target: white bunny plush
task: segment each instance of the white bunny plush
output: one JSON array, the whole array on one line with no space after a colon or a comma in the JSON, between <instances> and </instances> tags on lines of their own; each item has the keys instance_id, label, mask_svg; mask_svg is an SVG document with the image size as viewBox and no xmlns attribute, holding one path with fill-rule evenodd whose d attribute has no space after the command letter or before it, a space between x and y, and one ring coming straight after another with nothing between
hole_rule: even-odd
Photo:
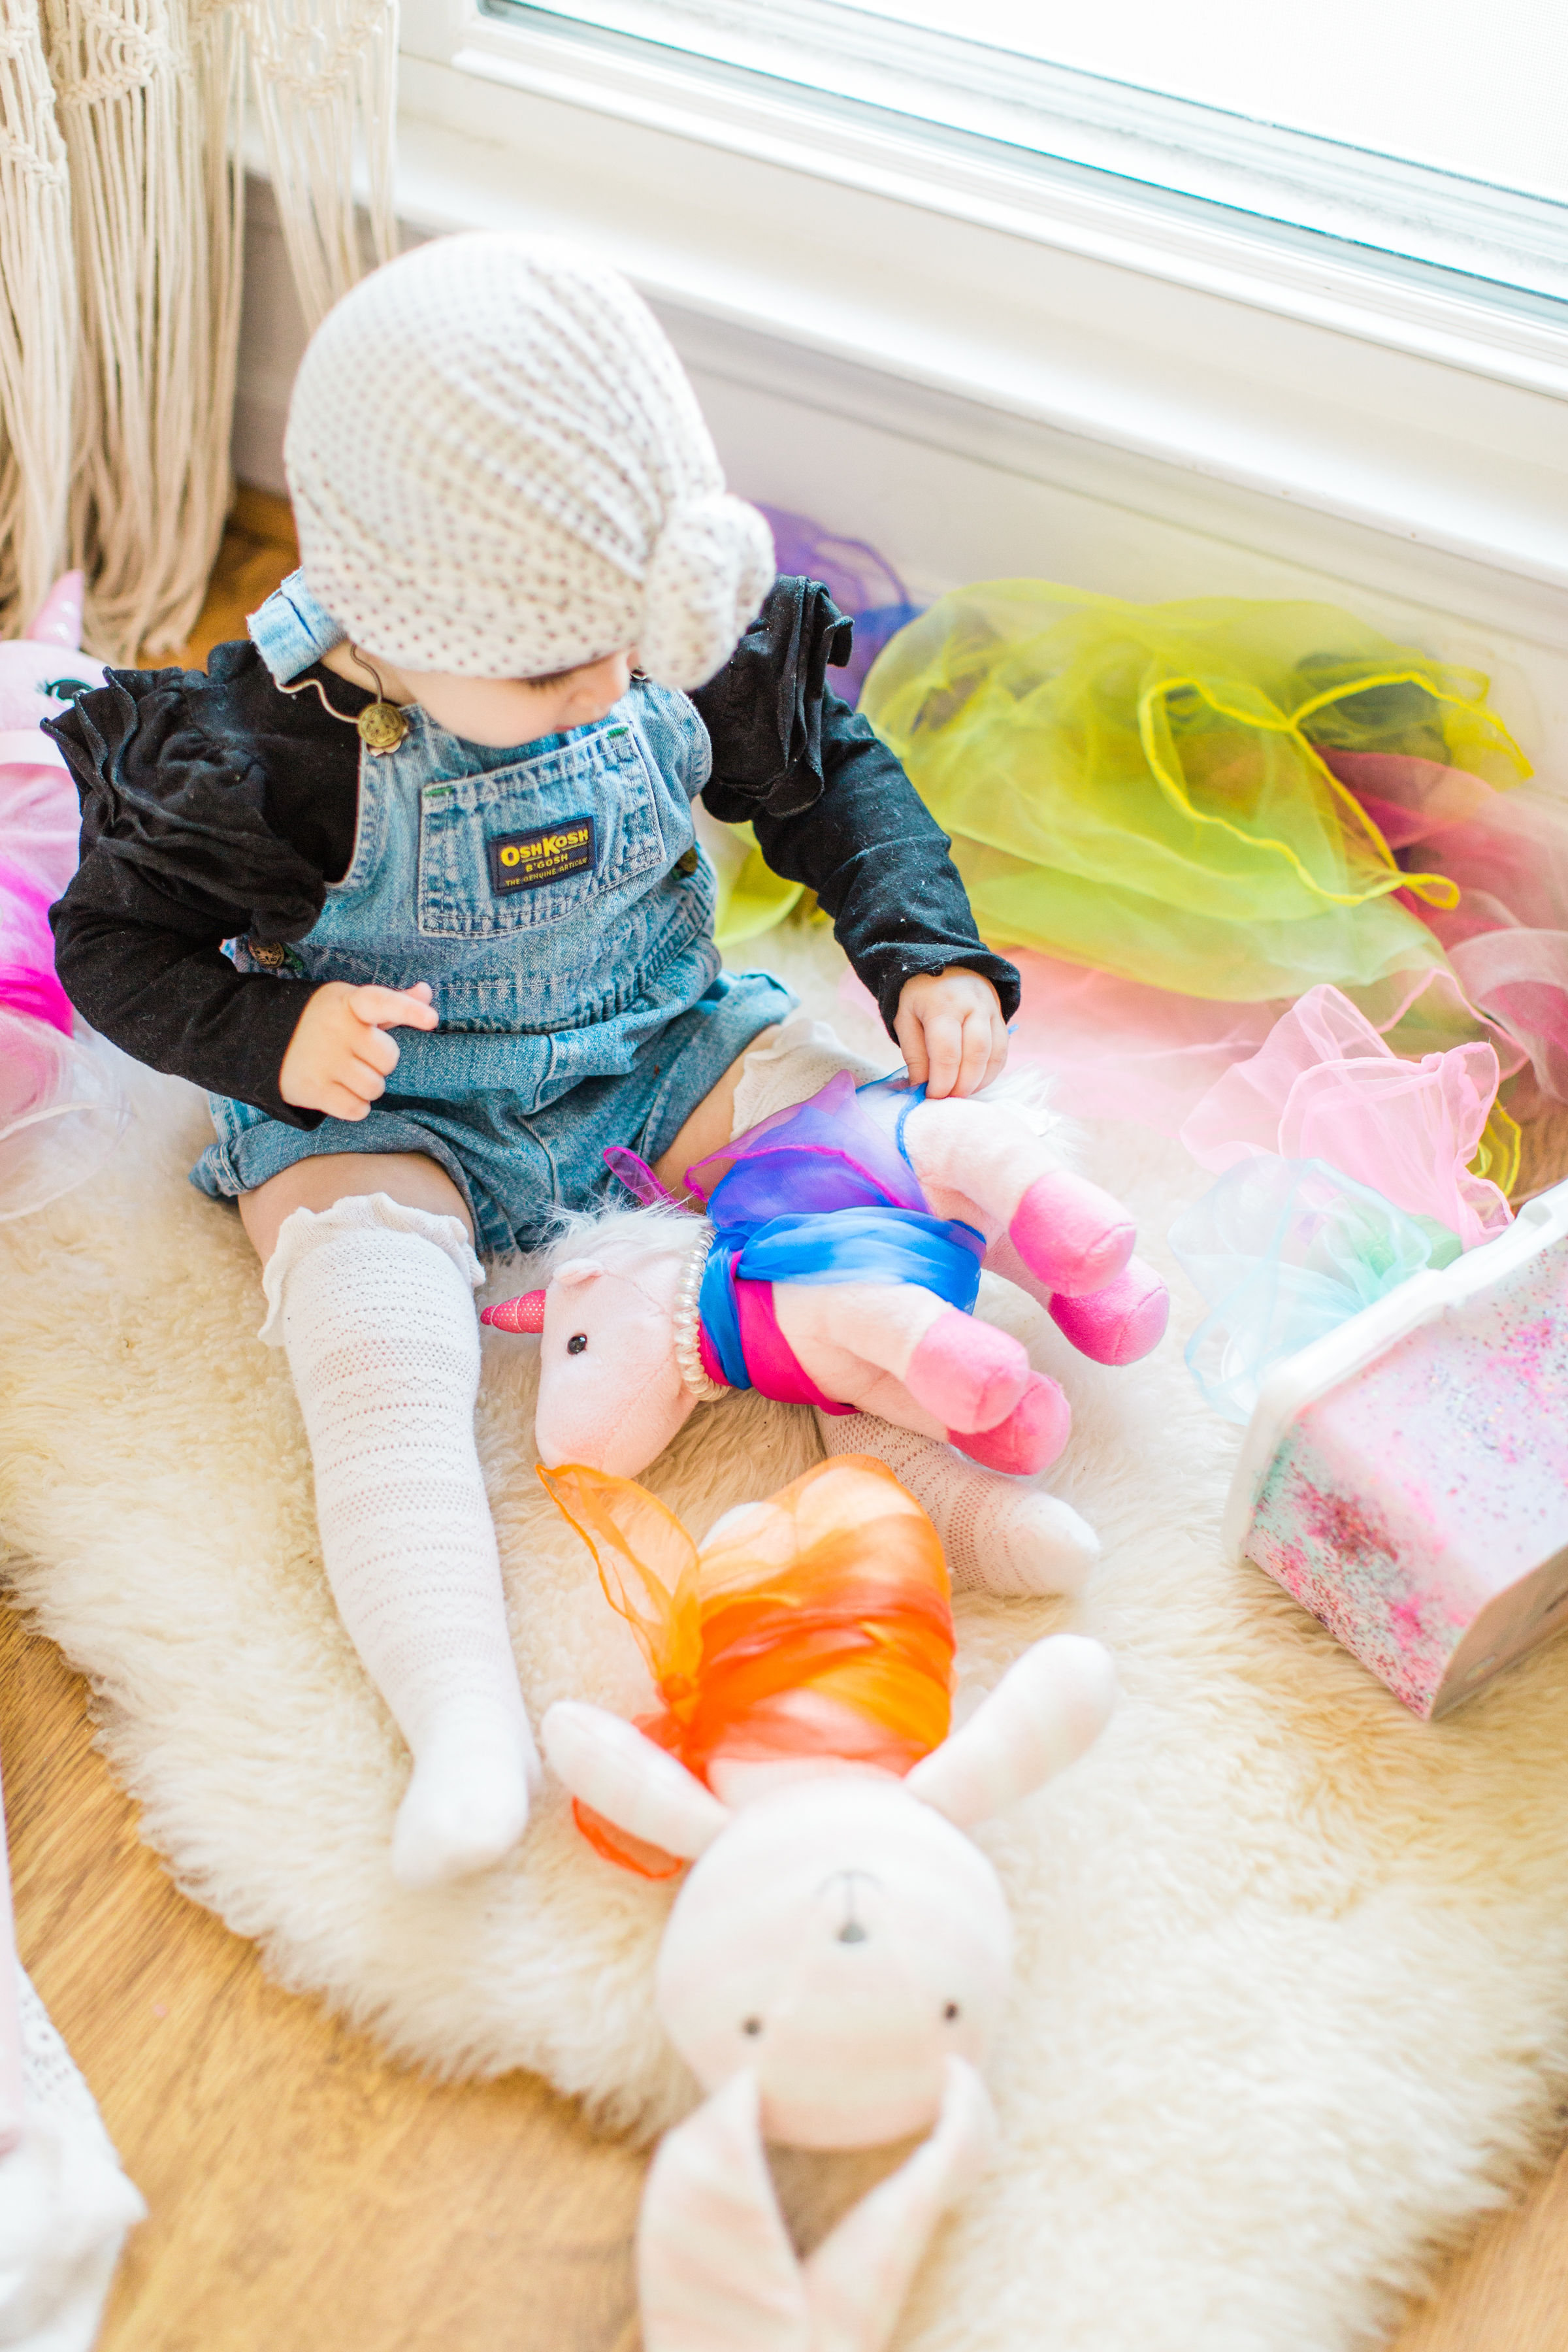
<instances>
[{"instance_id":1,"label":"white bunny plush","mask_svg":"<svg viewBox=\"0 0 1568 2352\"><path fill-rule=\"evenodd\" d=\"M1000 1882L968 1831L1044 1783L1092 1744L1114 1706L1115 1674L1101 1645L1069 1634L1027 1649L961 1729L946 1738L952 1633L940 1545L926 1516L878 1461L844 1456L822 1465L768 1502L727 1514L700 1552L661 1504L631 1483L575 1467L540 1475L595 1551L609 1598L634 1625L666 1704L646 1730L584 1702L558 1702L544 1717L543 1747L599 1851L657 1876L693 1863L673 1905L657 1962L656 2004L664 2027L710 2096L661 2142L649 2174L637 2237L645 2352L878 2352L938 2221L986 2167L995 2127L979 2069L1008 1991L1013 1932ZM764 2142L825 2150L875 2147L925 2129L931 2136L802 2263L793 2250L772 2185Z\"/></svg>"}]
</instances>

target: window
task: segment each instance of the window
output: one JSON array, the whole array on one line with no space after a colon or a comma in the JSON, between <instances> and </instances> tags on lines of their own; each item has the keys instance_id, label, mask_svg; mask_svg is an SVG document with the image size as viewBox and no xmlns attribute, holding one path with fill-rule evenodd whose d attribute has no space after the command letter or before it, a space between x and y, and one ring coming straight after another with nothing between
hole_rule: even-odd
<instances>
[{"instance_id":1,"label":"window","mask_svg":"<svg viewBox=\"0 0 1568 2352\"><path fill-rule=\"evenodd\" d=\"M565 236L624 270L658 305L758 496L813 512L805 449L855 472L835 419L855 421L867 467L896 469L892 436L1058 486L1066 496L1271 548L1287 530L1302 562L1333 577L1351 561L1415 593L1434 593L1437 563L1463 567L1463 599L1559 641L1568 565L1568 169L1565 0L1506 0L1483 16L1462 0L403 0L399 206L415 227L521 227ZM920 564L910 525L886 526L869 480L846 478L833 511ZM1005 519L965 539L958 492L931 577L996 562ZM1426 46L1407 60L1395 36L1414 23Z\"/></svg>"},{"instance_id":2,"label":"window","mask_svg":"<svg viewBox=\"0 0 1568 2352\"><path fill-rule=\"evenodd\" d=\"M640 82L645 106L719 143L816 135L825 168L850 169L855 150L891 170L900 141L917 133L932 194L951 209L1032 201L1045 216L1122 190L1175 229L1222 213L1371 258L1454 275L1461 294L1564 325L1568 284L1568 13L1558 0L1510 0L1479 20L1467 0L1317 0L1310 11L1247 0L1205 0L1198 10L1161 0L1096 0L1093 7L1023 0L577 0L577 5L483 0L479 13L540 66L568 73L574 53L609 104L629 105Z\"/></svg>"}]
</instances>

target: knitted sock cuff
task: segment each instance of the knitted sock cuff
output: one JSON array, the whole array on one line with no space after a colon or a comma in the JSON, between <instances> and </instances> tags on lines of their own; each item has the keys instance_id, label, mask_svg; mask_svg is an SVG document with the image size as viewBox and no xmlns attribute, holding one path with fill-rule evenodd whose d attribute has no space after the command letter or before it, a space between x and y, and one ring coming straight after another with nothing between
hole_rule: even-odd
<instances>
[{"instance_id":1,"label":"knitted sock cuff","mask_svg":"<svg viewBox=\"0 0 1568 2352\"><path fill-rule=\"evenodd\" d=\"M381 1231L410 1234L427 1240L442 1251L474 1291L485 1278L461 1219L405 1206L383 1192L343 1198L323 1212L297 1208L282 1223L276 1247L263 1273L263 1286L268 1311L258 1337L268 1346L283 1346L282 1300L289 1272L302 1258L344 1233Z\"/></svg>"}]
</instances>

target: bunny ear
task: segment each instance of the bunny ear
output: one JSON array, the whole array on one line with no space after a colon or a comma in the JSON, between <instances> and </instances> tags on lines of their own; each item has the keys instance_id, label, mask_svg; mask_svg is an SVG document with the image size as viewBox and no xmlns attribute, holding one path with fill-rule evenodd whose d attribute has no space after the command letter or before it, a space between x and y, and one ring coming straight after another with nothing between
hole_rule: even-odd
<instances>
[{"instance_id":1,"label":"bunny ear","mask_svg":"<svg viewBox=\"0 0 1568 2352\"><path fill-rule=\"evenodd\" d=\"M511 1332L540 1335L543 1328L545 1292L542 1289L522 1294L510 1299L494 1304L481 1310L479 1319L482 1324Z\"/></svg>"},{"instance_id":2,"label":"bunny ear","mask_svg":"<svg viewBox=\"0 0 1568 2352\"><path fill-rule=\"evenodd\" d=\"M75 650L79 649L85 579L82 572L79 570L63 574L52 586L26 634L29 641Z\"/></svg>"},{"instance_id":3,"label":"bunny ear","mask_svg":"<svg viewBox=\"0 0 1568 2352\"><path fill-rule=\"evenodd\" d=\"M802 2273L782 2220L762 2144L756 2078L748 2072L733 2077L685 2123L667 2134L654 2158L644 2195L637 2233L637 2263L644 2352L717 2352L743 2345L748 2352L811 2352L816 2339Z\"/></svg>"},{"instance_id":4,"label":"bunny ear","mask_svg":"<svg viewBox=\"0 0 1568 2352\"><path fill-rule=\"evenodd\" d=\"M1118 1697L1114 1666L1104 1646L1085 1637L1064 1634L1046 1638L1024 1653L962 1729L914 1766L904 1781L909 1791L965 1830L992 1816L1043 1784L1089 1748L1110 1717Z\"/></svg>"},{"instance_id":5,"label":"bunny ear","mask_svg":"<svg viewBox=\"0 0 1568 2352\"><path fill-rule=\"evenodd\" d=\"M585 1702L560 1701L546 1712L540 1736L552 1768L576 1799L633 1838L668 1855L693 1859L707 1849L731 1820L731 1812L678 1759L621 1717Z\"/></svg>"}]
</instances>

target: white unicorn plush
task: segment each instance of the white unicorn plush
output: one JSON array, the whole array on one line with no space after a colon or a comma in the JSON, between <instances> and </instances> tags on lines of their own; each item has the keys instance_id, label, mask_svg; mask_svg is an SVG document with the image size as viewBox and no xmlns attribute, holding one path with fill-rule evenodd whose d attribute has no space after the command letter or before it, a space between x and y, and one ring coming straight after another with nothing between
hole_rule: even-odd
<instances>
[{"instance_id":1,"label":"white unicorn plush","mask_svg":"<svg viewBox=\"0 0 1568 2352\"><path fill-rule=\"evenodd\" d=\"M559 1702L545 1715L542 1740L552 1768L576 1797L579 1823L605 1855L657 1876L694 1862L672 1907L657 1961L656 2008L709 2097L661 2143L648 2179L637 2236L645 2352L879 2352L937 2221L985 2168L995 2128L979 2069L1009 1989L1012 1925L996 1874L967 1832L1058 1773L1095 1740L1115 1704L1114 1672L1100 1644L1067 1634L1028 1648L958 1732L948 1734L952 1631L941 1546L927 1517L879 1462L850 1456L822 1465L770 1501L727 1513L699 1552L670 1514L640 1486L576 1467L540 1475L595 1552L607 1595L633 1625L665 1705L646 1730L584 1702ZM774 2197L763 2141L824 2150L873 2147L922 2131L931 2136L802 2263L795 2253Z\"/></svg>"},{"instance_id":2,"label":"white unicorn plush","mask_svg":"<svg viewBox=\"0 0 1568 2352\"><path fill-rule=\"evenodd\" d=\"M1100 1362L1124 1363L1146 1352L1163 1333L1169 1302L1160 1279L1132 1258L1133 1224L1110 1196L1062 1168L1029 1121L1005 1100L933 1101L890 1079L858 1089L842 1072L808 1100L777 1112L687 1174L711 1213L705 1218L652 1209L581 1223L554 1262L547 1288L485 1309L487 1324L542 1335L535 1442L545 1464L570 1462L635 1476L658 1456L696 1405L744 1387L837 1417L858 1411L923 1440L942 1440L984 1470L1013 1475L1043 1470L1067 1444L1071 1411L1059 1385L1032 1369L1020 1339L973 1314L983 1263L1041 1301L1075 1347ZM1057 1546L1066 1555L1036 1588L1077 1581L1070 1555L1092 1557L1093 1539Z\"/></svg>"}]
</instances>

